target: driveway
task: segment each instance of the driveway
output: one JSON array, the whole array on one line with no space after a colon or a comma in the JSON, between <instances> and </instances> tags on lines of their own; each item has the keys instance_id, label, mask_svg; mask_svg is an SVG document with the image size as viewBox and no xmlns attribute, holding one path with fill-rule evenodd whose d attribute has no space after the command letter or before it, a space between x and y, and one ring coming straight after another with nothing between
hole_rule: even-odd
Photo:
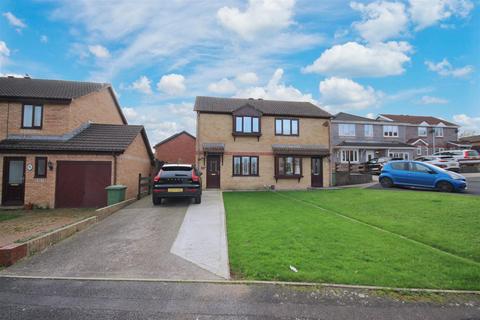
<instances>
[{"instance_id":1,"label":"driveway","mask_svg":"<svg viewBox=\"0 0 480 320\"><path fill-rule=\"evenodd\" d=\"M468 188L463 194L478 195L480 195L480 173L476 173L470 174L466 173L468 174L461 174L465 176L467 180ZM367 188L372 189L385 189L378 183L377 183ZM392 190L411 190L413 189L401 188L392 188Z\"/></svg>"},{"instance_id":2,"label":"driveway","mask_svg":"<svg viewBox=\"0 0 480 320\"><path fill-rule=\"evenodd\" d=\"M221 277L175 254L171 253L171 249L189 207L207 207L208 201L201 205L190 204L189 200L173 199L160 206L153 206L150 197L146 197L121 210L88 229L78 233L41 253L26 259L4 270L0 274L20 275L25 276L63 277L116 278L215 280ZM218 222L213 228L219 227Z\"/></svg>"}]
</instances>

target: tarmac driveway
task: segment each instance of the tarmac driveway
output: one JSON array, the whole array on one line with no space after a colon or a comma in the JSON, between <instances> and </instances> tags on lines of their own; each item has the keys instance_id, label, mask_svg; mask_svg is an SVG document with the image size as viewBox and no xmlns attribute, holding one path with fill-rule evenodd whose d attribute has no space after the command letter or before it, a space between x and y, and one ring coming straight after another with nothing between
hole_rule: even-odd
<instances>
[{"instance_id":1,"label":"tarmac driveway","mask_svg":"<svg viewBox=\"0 0 480 320\"><path fill-rule=\"evenodd\" d=\"M0 274L48 277L137 278L207 280L221 279L220 277L170 252L191 201L181 199L168 201L162 206L153 206L150 197L146 197L112 215L99 223L51 247L42 253L26 259L4 270Z\"/></svg>"}]
</instances>

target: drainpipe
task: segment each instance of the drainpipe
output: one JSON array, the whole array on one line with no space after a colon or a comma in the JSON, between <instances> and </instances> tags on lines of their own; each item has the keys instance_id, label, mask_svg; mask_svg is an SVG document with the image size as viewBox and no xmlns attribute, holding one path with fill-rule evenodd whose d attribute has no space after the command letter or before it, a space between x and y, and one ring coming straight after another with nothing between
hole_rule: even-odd
<instances>
[{"instance_id":1,"label":"drainpipe","mask_svg":"<svg viewBox=\"0 0 480 320\"><path fill-rule=\"evenodd\" d=\"M114 178L113 185L116 185L117 183L117 156L114 152L113 156L114 160Z\"/></svg>"}]
</instances>

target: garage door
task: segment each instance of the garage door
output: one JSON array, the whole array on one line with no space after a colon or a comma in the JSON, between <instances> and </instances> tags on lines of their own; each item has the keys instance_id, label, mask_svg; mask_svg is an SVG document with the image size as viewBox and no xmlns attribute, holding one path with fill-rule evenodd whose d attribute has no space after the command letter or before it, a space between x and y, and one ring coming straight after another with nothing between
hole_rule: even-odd
<instances>
[{"instance_id":1,"label":"garage door","mask_svg":"<svg viewBox=\"0 0 480 320\"><path fill-rule=\"evenodd\" d=\"M56 208L99 207L107 206L107 194L105 188L111 184L111 162L105 161L57 161L57 176L56 181L55 204Z\"/></svg>"}]
</instances>

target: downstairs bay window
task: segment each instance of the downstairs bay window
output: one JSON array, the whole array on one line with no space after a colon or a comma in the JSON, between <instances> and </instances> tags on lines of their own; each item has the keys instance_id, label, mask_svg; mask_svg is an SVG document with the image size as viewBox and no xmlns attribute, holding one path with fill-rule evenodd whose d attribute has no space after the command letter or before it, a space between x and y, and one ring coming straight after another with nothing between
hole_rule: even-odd
<instances>
[{"instance_id":1,"label":"downstairs bay window","mask_svg":"<svg viewBox=\"0 0 480 320\"><path fill-rule=\"evenodd\" d=\"M259 175L258 166L259 160L258 156L233 156L233 176L257 176Z\"/></svg>"},{"instance_id":2,"label":"downstairs bay window","mask_svg":"<svg viewBox=\"0 0 480 320\"><path fill-rule=\"evenodd\" d=\"M276 156L275 175L278 178L300 178L302 175L302 158L295 156Z\"/></svg>"},{"instance_id":3,"label":"downstairs bay window","mask_svg":"<svg viewBox=\"0 0 480 320\"><path fill-rule=\"evenodd\" d=\"M357 149L347 149L345 150L341 150L340 153L340 159L341 163L358 163L359 161L359 153Z\"/></svg>"}]
</instances>

